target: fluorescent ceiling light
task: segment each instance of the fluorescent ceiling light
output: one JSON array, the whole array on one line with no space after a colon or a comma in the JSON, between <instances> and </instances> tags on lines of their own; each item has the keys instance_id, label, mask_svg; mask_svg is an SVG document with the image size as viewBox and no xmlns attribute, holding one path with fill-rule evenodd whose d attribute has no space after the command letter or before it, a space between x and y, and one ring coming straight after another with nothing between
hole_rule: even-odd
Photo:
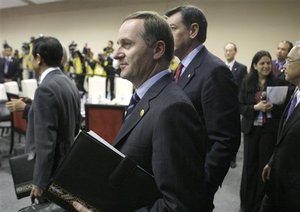
<instances>
[{"instance_id":1,"label":"fluorescent ceiling light","mask_svg":"<svg viewBox=\"0 0 300 212\"><path fill-rule=\"evenodd\" d=\"M31 2L37 4L42 4L55 2L64 1L62 0L28 0Z\"/></svg>"},{"instance_id":2,"label":"fluorescent ceiling light","mask_svg":"<svg viewBox=\"0 0 300 212\"><path fill-rule=\"evenodd\" d=\"M4 9L9 8L23 6L28 5L27 3L21 0L0 0L0 9Z\"/></svg>"}]
</instances>

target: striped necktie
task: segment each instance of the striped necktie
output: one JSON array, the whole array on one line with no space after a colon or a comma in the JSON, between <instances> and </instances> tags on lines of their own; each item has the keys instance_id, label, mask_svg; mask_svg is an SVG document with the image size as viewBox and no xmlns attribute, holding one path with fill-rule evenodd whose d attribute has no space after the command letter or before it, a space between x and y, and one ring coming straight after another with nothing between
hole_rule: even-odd
<instances>
[{"instance_id":1,"label":"striped necktie","mask_svg":"<svg viewBox=\"0 0 300 212\"><path fill-rule=\"evenodd\" d=\"M4 74L7 74L8 73L9 65L9 59L7 58L5 58L4 72Z\"/></svg>"},{"instance_id":2,"label":"striped necktie","mask_svg":"<svg viewBox=\"0 0 300 212\"><path fill-rule=\"evenodd\" d=\"M296 106L297 102L297 92L293 97L290 104L286 118L286 121L292 113Z\"/></svg>"},{"instance_id":3,"label":"striped necktie","mask_svg":"<svg viewBox=\"0 0 300 212\"><path fill-rule=\"evenodd\" d=\"M140 99L136 92L132 95L132 96L129 104L126 111L125 120L127 119L134 109L134 108L139 101Z\"/></svg>"}]
</instances>

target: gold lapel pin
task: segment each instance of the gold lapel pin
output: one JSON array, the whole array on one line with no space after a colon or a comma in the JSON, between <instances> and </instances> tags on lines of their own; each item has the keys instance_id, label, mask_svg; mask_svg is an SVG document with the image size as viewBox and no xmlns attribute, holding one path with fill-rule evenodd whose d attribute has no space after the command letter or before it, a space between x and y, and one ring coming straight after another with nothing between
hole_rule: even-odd
<instances>
[{"instance_id":1,"label":"gold lapel pin","mask_svg":"<svg viewBox=\"0 0 300 212\"><path fill-rule=\"evenodd\" d=\"M140 112L140 116L142 117L143 116L145 111L144 110L143 108Z\"/></svg>"}]
</instances>

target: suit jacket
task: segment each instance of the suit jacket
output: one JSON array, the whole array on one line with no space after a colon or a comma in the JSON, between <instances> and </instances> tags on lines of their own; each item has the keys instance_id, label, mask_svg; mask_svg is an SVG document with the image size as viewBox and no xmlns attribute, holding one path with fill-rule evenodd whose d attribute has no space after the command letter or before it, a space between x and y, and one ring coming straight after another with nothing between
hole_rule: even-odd
<instances>
[{"instance_id":1,"label":"suit jacket","mask_svg":"<svg viewBox=\"0 0 300 212\"><path fill-rule=\"evenodd\" d=\"M300 144L299 140L300 132L300 104L298 104L288 119L285 122L285 117L288 111L290 103L289 103L286 108L280 122L278 134L277 141L273 155L269 163L271 167L270 183L271 183L270 189L271 193L268 194L272 196L273 201L283 205L283 202L290 205L294 204L299 207L300 203L300 169L299 165L300 157ZM289 203L285 202L289 200Z\"/></svg>"},{"instance_id":2,"label":"suit jacket","mask_svg":"<svg viewBox=\"0 0 300 212\"><path fill-rule=\"evenodd\" d=\"M275 76L279 78L283 80L285 80L285 75L284 71L280 71L283 69L281 67L281 70L275 70L278 68L276 66L277 60L272 60L272 71ZM276 76L276 72L279 71L279 74Z\"/></svg>"},{"instance_id":3,"label":"suit jacket","mask_svg":"<svg viewBox=\"0 0 300 212\"><path fill-rule=\"evenodd\" d=\"M4 82L4 78L13 79L11 80L17 81L18 78L20 74L20 64L19 60L13 57L12 56L9 62L8 69L8 71L5 75L4 71L5 63L6 59L4 58L0 58L0 83L2 83Z\"/></svg>"},{"instance_id":4,"label":"suit jacket","mask_svg":"<svg viewBox=\"0 0 300 212\"><path fill-rule=\"evenodd\" d=\"M244 65L235 61L233 65L232 70L231 69L234 79L234 80L237 84L239 88L240 87L244 77L246 76L248 72L247 71L247 67Z\"/></svg>"},{"instance_id":5,"label":"suit jacket","mask_svg":"<svg viewBox=\"0 0 300 212\"><path fill-rule=\"evenodd\" d=\"M256 103L255 94L256 96L257 89L247 87L246 81L245 80L242 84L240 91L239 97L240 105L240 109L242 117L241 124L241 131L246 134L252 133L251 132L251 131L253 127L253 123L259 112L254 110L254 106ZM277 134L280 119L284 110L284 109L290 98L291 94L288 92L287 94L285 103L281 105L277 105L273 104L273 108L271 112L272 118L270 118L266 119L266 122L264 126L264 131ZM288 86L288 82L280 79L278 78L274 78L268 82L268 86ZM264 88L264 91L266 91L266 88Z\"/></svg>"},{"instance_id":6,"label":"suit jacket","mask_svg":"<svg viewBox=\"0 0 300 212\"><path fill-rule=\"evenodd\" d=\"M65 155L74 140L74 137L79 130L80 122L80 97L77 89L72 81L58 69L51 72L47 75L36 90L33 101L28 114L28 124L26 138L26 151L31 152L35 154L35 163L33 177L33 184L45 189L49 182L51 176Z\"/></svg>"},{"instance_id":7,"label":"suit jacket","mask_svg":"<svg viewBox=\"0 0 300 212\"><path fill-rule=\"evenodd\" d=\"M121 128L114 142L115 147L129 157L137 162L143 168L154 176L156 184L162 195L162 198L158 199L152 204L138 210L139 211L201 211L203 191L204 162L203 135L203 128L195 110L190 101L183 92L173 81L173 75L167 74L155 83L146 93L136 106ZM120 211L126 211L126 207L121 206Z\"/></svg>"},{"instance_id":8,"label":"suit jacket","mask_svg":"<svg viewBox=\"0 0 300 212\"><path fill-rule=\"evenodd\" d=\"M207 136L208 140L207 145L207 151L205 165L205 183L209 193L214 194L217 189L221 184L229 168L230 163L236 154L240 144L240 118L238 104L238 88L233 79L233 75L224 62L212 54L204 46L188 66L179 79L178 84L181 87L191 100L206 128Z\"/></svg>"}]
</instances>

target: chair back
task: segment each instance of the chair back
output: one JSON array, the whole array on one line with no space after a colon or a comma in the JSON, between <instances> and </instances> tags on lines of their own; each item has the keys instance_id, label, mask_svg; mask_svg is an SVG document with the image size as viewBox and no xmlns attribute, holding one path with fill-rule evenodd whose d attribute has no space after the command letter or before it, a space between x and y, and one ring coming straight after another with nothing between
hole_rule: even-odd
<instances>
[{"instance_id":1,"label":"chair back","mask_svg":"<svg viewBox=\"0 0 300 212\"><path fill-rule=\"evenodd\" d=\"M5 85L2 83L0 83L0 101L4 101L8 100L8 98L6 92Z\"/></svg>"},{"instance_id":2,"label":"chair back","mask_svg":"<svg viewBox=\"0 0 300 212\"><path fill-rule=\"evenodd\" d=\"M37 87L37 80L35 79L25 79L21 81L22 92L22 96L24 97L28 97L28 98L32 99L34 98L34 94Z\"/></svg>"},{"instance_id":3,"label":"chair back","mask_svg":"<svg viewBox=\"0 0 300 212\"><path fill-rule=\"evenodd\" d=\"M116 78L115 79L115 90L116 98L120 104L128 105L130 101L131 97L133 93L133 86L131 82L125 79L123 79L118 77Z\"/></svg>"},{"instance_id":4,"label":"chair back","mask_svg":"<svg viewBox=\"0 0 300 212\"><path fill-rule=\"evenodd\" d=\"M11 93L14 94L19 95L19 89L18 85L16 81L9 81L11 82L6 82L4 83L5 87L7 93Z\"/></svg>"},{"instance_id":5,"label":"chair back","mask_svg":"<svg viewBox=\"0 0 300 212\"><path fill-rule=\"evenodd\" d=\"M93 77L89 77L88 84L88 96L89 102L94 103L98 103L103 99L105 98L105 87L106 79L103 77L95 76Z\"/></svg>"}]
</instances>

